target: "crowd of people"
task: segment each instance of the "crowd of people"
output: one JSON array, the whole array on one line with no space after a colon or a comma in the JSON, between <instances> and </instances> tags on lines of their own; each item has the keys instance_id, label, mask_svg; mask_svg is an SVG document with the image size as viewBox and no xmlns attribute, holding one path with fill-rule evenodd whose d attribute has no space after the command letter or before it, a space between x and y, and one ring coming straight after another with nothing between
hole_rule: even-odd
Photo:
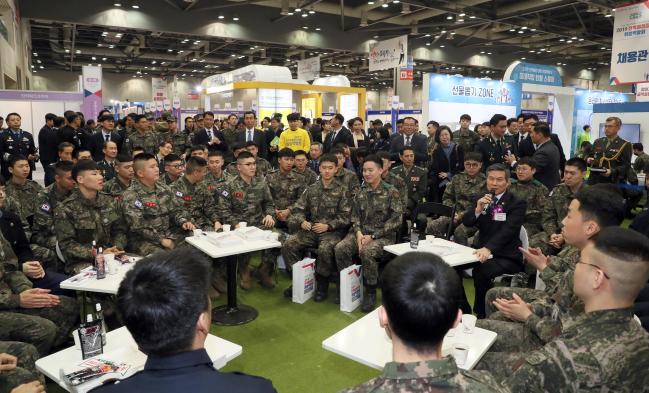
<instances>
[{"instance_id":1,"label":"crowd of people","mask_svg":"<svg viewBox=\"0 0 649 393\"><path fill-rule=\"evenodd\" d=\"M352 391L421 391L433 376L443 376L459 386L483 383L487 391L579 391L586 386L640 386L649 348L649 335L632 321L632 306L649 279L647 239L618 227L642 199L645 184L638 184L638 173L649 170L649 160L641 144L632 144L618 136L622 121L616 117L606 119L605 136L594 141L589 153L566 159L561 143L548 124L529 113L512 119L498 113L471 131L472 117L463 114L457 131L431 120L423 133L416 118L405 117L392 126L375 120L368 129L360 117L346 121L340 113L327 120L309 120L296 113L288 114L286 129L281 115L259 120L253 110L218 121L211 111L185 118L183 130L169 112L159 117L131 114L116 122L112 113L103 110L93 123L80 113L69 111L61 117L49 113L38 135L38 150L31 133L21 129L21 114L11 113L5 117L7 128L0 133L1 174L0 183L0 355L11 370L4 386L23 392L37 390L43 381L33 362L66 344L78 322L79 307L73 295L60 289L59 283L94 263L93 249L115 254L127 252L150 257L139 263L120 288L115 309L142 348L161 358L189 348L199 352L209 327L209 302L227 291L222 260L210 267L183 241L195 229L210 231L247 224L278 232L282 248L262 251L261 265L251 268L248 255L238 259L238 285L250 291L256 281L264 288L275 287L278 256L282 255L287 271L305 256L316 254L316 303L326 300L334 283L333 303L339 303L339 271L353 264L362 264L364 294L361 309L366 313L377 307L377 289L382 288L381 323L393 338L396 365L386 365L385 376ZM439 258L415 252L388 262L383 247L403 241L412 229L474 247L478 263L472 270L475 295L472 308L458 278L468 273L446 267ZM174 280L174 270L189 269L186 276L197 275L193 292L168 293L169 302L182 307L205 295L189 312L194 319L174 343L152 339L146 327L153 323L171 329L178 319L160 320L154 310L159 299L133 296L153 289L135 277L158 275ZM441 354L441 340L464 313L476 313L480 326L498 332L497 341L478 366L476 374L458 372L451 360L430 362ZM418 209L430 201L453 208L452 215L428 217ZM645 211L636 217L630 227L649 237L649 217ZM44 170L44 187L31 178L39 160ZM251 380L262 391L272 391L272 384ZM491 288L509 275L512 283ZM197 353L193 361L204 362L206 354ZM545 284L545 289L533 289L537 279ZM142 374L139 384L151 382ZM587 345L590 356L581 357ZM291 298L291 286L283 294Z\"/></svg>"}]
</instances>

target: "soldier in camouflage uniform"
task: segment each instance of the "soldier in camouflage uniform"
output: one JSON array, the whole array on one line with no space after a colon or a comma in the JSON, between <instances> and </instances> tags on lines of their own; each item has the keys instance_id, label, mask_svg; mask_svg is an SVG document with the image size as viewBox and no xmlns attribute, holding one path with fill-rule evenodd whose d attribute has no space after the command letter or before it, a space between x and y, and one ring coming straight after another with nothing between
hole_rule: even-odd
<instances>
[{"instance_id":1,"label":"soldier in camouflage uniform","mask_svg":"<svg viewBox=\"0 0 649 393\"><path fill-rule=\"evenodd\" d=\"M71 191L75 188L76 183L72 177L73 162L69 161L60 161L55 164L55 182L38 193L36 197L36 207L32 226L33 232L31 239L31 247L37 259L41 261L45 267L50 267L57 271L60 271L58 258L56 254L56 249L57 237L54 231L54 209L70 195Z\"/></svg>"},{"instance_id":2,"label":"soldier in camouflage uniform","mask_svg":"<svg viewBox=\"0 0 649 393\"><path fill-rule=\"evenodd\" d=\"M237 137L237 129L238 117L234 114L230 114L227 119L228 127L220 131L223 132L227 146L231 147L236 143ZM225 159L227 163L235 162L236 157L234 156L233 151L234 149L230 148L226 153Z\"/></svg>"},{"instance_id":3,"label":"soldier in camouflage uniform","mask_svg":"<svg viewBox=\"0 0 649 393\"><path fill-rule=\"evenodd\" d=\"M253 155L247 151L240 153L237 159L237 163L239 174L227 181L219 196L218 209L218 216L224 220L218 224L229 224L235 227L241 222L245 222L250 226L262 227L269 229L275 227L275 205L269 188L264 178L255 175L256 171L256 161ZM273 283L270 274L274 269L275 262L280 251L276 249L267 249L262 252L262 265L259 270L262 282L266 287ZM239 267L241 279L240 284L242 289L251 289L250 269L248 265L249 259L249 254L240 256L239 261Z\"/></svg>"},{"instance_id":4,"label":"soldier in camouflage uniform","mask_svg":"<svg viewBox=\"0 0 649 393\"><path fill-rule=\"evenodd\" d=\"M460 314L461 282L455 271L438 256L420 252L411 252L398 257L385 266L382 278L383 307L378 309L379 322L393 342L393 361L386 363L382 375L368 382L341 392L342 393L361 393L450 392L482 393L505 392L491 375L483 371L460 370L451 356L441 357L443 341L448 329L458 327ZM408 359L406 363L399 359ZM407 334L408 340L402 339Z\"/></svg>"},{"instance_id":5,"label":"soldier in camouflage uniform","mask_svg":"<svg viewBox=\"0 0 649 393\"><path fill-rule=\"evenodd\" d=\"M214 223L219 221L217 213L217 207L214 198L213 193L209 191L204 181L207 171L207 162L203 159L199 157L190 157L187 162L185 175L179 178L170 185L171 190L180 203L186 214L191 220L196 227L206 231L214 231Z\"/></svg>"},{"instance_id":6,"label":"soldier in camouflage uniform","mask_svg":"<svg viewBox=\"0 0 649 393\"><path fill-rule=\"evenodd\" d=\"M646 371L649 359L649 335L633 318L633 303L640 291L646 284L649 277L649 246L646 237L631 230L614 227L604 229L583 251L581 262L576 266L574 274L574 291L584 303L587 311L565 328L562 335L539 350L526 355L522 364L512 376L511 372L502 384L512 392L530 391L547 392L607 391L630 392L645 391L649 385L649 375Z\"/></svg>"},{"instance_id":7,"label":"soldier in camouflage uniform","mask_svg":"<svg viewBox=\"0 0 649 393\"><path fill-rule=\"evenodd\" d=\"M214 194L215 201L218 202L218 196L229 177L223 170L223 166L225 161L223 151L211 151L208 155L208 172L205 178L205 182L208 190Z\"/></svg>"},{"instance_id":8,"label":"soldier in camouflage uniform","mask_svg":"<svg viewBox=\"0 0 649 393\"><path fill-rule=\"evenodd\" d=\"M160 141L159 136L153 131L149 129L149 123L145 115L137 115L135 121L135 125L136 131L127 137L124 142L124 149L126 153L131 154L133 153L133 147L138 146L143 148L146 153L152 154L156 154L157 152Z\"/></svg>"},{"instance_id":9,"label":"soldier in camouflage uniform","mask_svg":"<svg viewBox=\"0 0 649 393\"><path fill-rule=\"evenodd\" d=\"M273 169L271 164L263 157L259 157L258 153L259 151L259 147L256 143L252 141L248 141L245 145L245 150L251 153L256 159L257 173L262 176L265 176Z\"/></svg>"},{"instance_id":10,"label":"soldier in camouflage uniform","mask_svg":"<svg viewBox=\"0 0 649 393\"><path fill-rule=\"evenodd\" d=\"M143 153L134 158L134 170L136 178L128 189L123 193L120 208L128 229L128 241L127 250L140 255L147 255L163 249L173 249L184 241L185 231L190 231L196 228L169 187L160 183L157 164L153 155Z\"/></svg>"},{"instance_id":11,"label":"soldier in camouflage uniform","mask_svg":"<svg viewBox=\"0 0 649 393\"><path fill-rule=\"evenodd\" d=\"M379 260L383 253L383 247L394 243L401 223L404 208L403 199L399 191L392 186L382 181L383 163L381 159L372 155L367 157L363 165L364 183L359 193L353 198L351 219L352 227L345 238L335 246L335 254L338 271L352 265L352 258L356 255L360 256L363 272L363 278L365 285L365 293L363 298L362 311L367 312L374 310L376 299L376 289L378 281L378 270Z\"/></svg>"},{"instance_id":12,"label":"soldier in camouflage uniform","mask_svg":"<svg viewBox=\"0 0 649 393\"><path fill-rule=\"evenodd\" d=\"M23 223L31 228L34 212L36 207L35 202L35 196L44 188L33 180L29 180L30 169L29 162L26 157L19 155L12 155L9 160L9 170L12 175L6 183L6 193L8 198L17 201L19 211L14 211L20 218ZM26 231L27 237L31 238L31 231Z\"/></svg>"},{"instance_id":13,"label":"soldier in camouflage uniform","mask_svg":"<svg viewBox=\"0 0 649 393\"><path fill-rule=\"evenodd\" d=\"M454 228L453 235L454 241L460 244L468 245L470 237L476 234L477 229L473 227L467 227L462 224L462 220L464 213L469 209L476 195L483 195L487 192L486 185L486 177L482 171L482 158L480 154L476 152L470 152L465 154L464 159L464 171L454 176L446 188L442 200L443 204L450 207L455 206L456 210L455 216L453 222ZM450 217L440 217L435 220L429 218L426 233L441 237L446 235L448 226L450 222Z\"/></svg>"},{"instance_id":14,"label":"soldier in camouflage uniform","mask_svg":"<svg viewBox=\"0 0 649 393\"><path fill-rule=\"evenodd\" d=\"M312 170L308 167L309 161L306 153L302 150L296 150L295 153L295 167L293 170L294 172L303 176L305 180L305 184L308 186L314 184L318 179L318 174Z\"/></svg>"},{"instance_id":15,"label":"soldier in camouflage uniform","mask_svg":"<svg viewBox=\"0 0 649 393\"><path fill-rule=\"evenodd\" d=\"M183 174L185 170L185 162L178 156L172 153L166 156L163 161L164 171L164 176L161 172L162 177L160 180L161 183L168 186L180 178ZM158 163L158 167L160 168L160 163Z\"/></svg>"},{"instance_id":16,"label":"soldier in camouflage uniform","mask_svg":"<svg viewBox=\"0 0 649 393\"><path fill-rule=\"evenodd\" d=\"M454 131L452 136L452 140L460 146L461 146L465 154L476 150L477 145L480 140L480 136L475 132L470 130L469 127L471 123L471 119L469 115L463 115L460 120L460 129Z\"/></svg>"},{"instance_id":17,"label":"soldier in camouflage uniform","mask_svg":"<svg viewBox=\"0 0 649 393\"><path fill-rule=\"evenodd\" d=\"M187 154L187 150L191 147L191 141L189 135L183 131L178 130L175 118L170 118L174 120L170 125L170 134L165 138L172 143L173 149L173 153L183 158L185 158ZM166 120L169 124L170 119Z\"/></svg>"},{"instance_id":18,"label":"soldier in camouflage uniform","mask_svg":"<svg viewBox=\"0 0 649 393\"><path fill-rule=\"evenodd\" d=\"M390 171L392 163L389 152L382 151L377 153L377 156L381 159L383 163L383 167L382 180L397 189L401 196L402 204L402 210L405 215L407 203L408 198L407 193L407 186L405 181L402 177L398 176Z\"/></svg>"},{"instance_id":19,"label":"soldier in camouflage uniform","mask_svg":"<svg viewBox=\"0 0 649 393\"><path fill-rule=\"evenodd\" d=\"M391 174L401 178L406 184L405 192L403 192L406 196L406 206L405 213L407 218L411 218L416 208L423 200L428 191L427 179L428 177L426 169L414 165L414 161L415 157L413 148L410 146L405 146L400 154L400 158L402 165L391 170ZM423 215L419 215L416 220L417 228L423 233L425 233L426 223L426 217ZM405 232L402 229L402 234Z\"/></svg>"},{"instance_id":20,"label":"soldier in camouflage uniform","mask_svg":"<svg viewBox=\"0 0 649 393\"><path fill-rule=\"evenodd\" d=\"M337 157L338 163L338 167L337 172L335 176L338 181L346 185L353 198L360 192L360 185L359 180L356 174L349 170L344 167L345 162L345 158L344 153L342 149L338 147L331 149L331 154L333 154Z\"/></svg>"},{"instance_id":21,"label":"soldier in camouflage uniform","mask_svg":"<svg viewBox=\"0 0 649 393\"><path fill-rule=\"evenodd\" d=\"M317 248L316 269L317 286L313 301L320 302L325 300L328 295L329 280L332 275L335 282L339 281L335 260L334 247L342 239L349 227L349 217L351 210L351 197L345 185L335 180L334 176L337 169L337 160L334 155L326 154L320 158L320 180L309 186L299 199L292 210L288 221L290 230L295 233L284 242L282 252L287 268L301 260L308 248ZM335 295L335 300L339 301L339 295Z\"/></svg>"},{"instance_id":22,"label":"soldier in camouflage uniform","mask_svg":"<svg viewBox=\"0 0 649 393\"><path fill-rule=\"evenodd\" d=\"M261 177L265 177L267 173L271 171L272 167L268 161L262 158L257 157L256 154L251 152L255 158L256 162L256 171L255 176ZM236 141L232 147L234 159L236 159L240 153L246 151L250 152L250 150L256 151L258 150L256 146L250 149L244 144ZM230 176L235 177L238 173L237 164L236 160L226 166L225 172ZM255 142L248 142L251 143Z\"/></svg>"},{"instance_id":23,"label":"soldier in camouflage uniform","mask_svg":"<svg viewBox=\"0 0 649 393\"><path fill-rule=\"evenodd\" d=\"M575 157L568 160L565 165L563 182L554 187L543 205L542 222L543 231L538 233L530 238L530 246L540 248L547 255L555 254L560 250L564 243L563 237L560 232L561 228L561 221L565 217L569 204L576 194L587 186L584 180L587 168L586 163L583 159Z\"/></svg>"},{"instance_id":24,"label":"soldier in camouflage uniform","mask_svg":"<svg viewBox=\"0 0 649 393\"><path fill-rule=\"evenodd\" d=\"M275 207L276 228L283 230L288 232L287 222L293 207L304 191L306 187L304 176L292 171L293 167L295 154L291 148L283 148L278 153L279 169L272 171L266 177L266 182L271 192Z\"/></svg>"},{"instance_id":25,"label":"soldier in camouflage uniform","mask_svg":"<svg viewBox=\"0 0 649 393\"><path fill-rule=\"evenodd\" d=\"M542 231L542 207L547 197L548 193L548 188L533 177L536 170L536 162L530 157L523 157L518 160L518 164L516 168L517 181L513 181L509 189L513 193L520 199L527 201L527 208L523 225L527 232L528 238Z\"/></svg>"},{"instance_id":26,"label":"soldier in camouflage uniform","mask_svg":"<svg viewBox=\"0 0 649 393\"><path fill-rule=\"evenodd\" d=\"M130 156L125 154L121 154L117 156L115 168L116 176L112 179L104 183L102 192L109 195L118 200L121 200L122 194L130 185L134 176L133 167L133 158Z\"/></svg>"},{"instance_id":27,"label":"soldier in camouflage uniform","mask_svg":"<svg viewBox=\"0 0 649 393\"><path fill-rule=\"evenodd\" d=\"M33 383L44 385L45 381L42 375L36 369L35 362L40 358L37 350L33 345L26 343L14 341L0 341L0 364L4 365L2 373L0 373L0 392L8 392L12 389L20 385L35 382Z\"/></svg>"},{"instance_id":28,"label":"soldier in camouflage uniform","mask_svg":"<svg viewBox=\"0 0 649 393\"><path fill-rule=\"evenodd\" d=\"M61 251L65 259L65 272L76 274L81 270L93 264L92 246L94 241L97 247L102 247L105 253L117 254L123 252L127 242L124 221L119 213L115 199L108 195L101 193L103 182L100 169L96 163L83 161L74 166L72 175L79 187L72 191L71 195L57 206L54 210L54 227Z\"/></svg>"}]
</instances>

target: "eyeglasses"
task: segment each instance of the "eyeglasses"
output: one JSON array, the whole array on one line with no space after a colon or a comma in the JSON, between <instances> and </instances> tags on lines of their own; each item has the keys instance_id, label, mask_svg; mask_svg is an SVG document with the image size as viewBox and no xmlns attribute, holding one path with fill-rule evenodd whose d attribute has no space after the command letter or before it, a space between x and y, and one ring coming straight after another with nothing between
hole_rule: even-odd
<instances>
[{"instance_id":1,"label":"eyeglasses","mask_svg":"<svg viewBox=\"0 0 649 393\"><path fill-rule=\"evenodd\" d=\"M591 266L600 271L601 271L605 278L610 279L610 278L604 270L600 267L596 265L589 263L584 262L582 261L578 261L577 264L582 264Z\"/></svg>"},{"instance_id":2,"label":"eyeglasses","mask_svg":"<svg viewBox=\"0 0 649 393\"><path fill-rule=\"evenodd\" d=\"M480 166L480 164L478 163L469 163L465 162L464 166L467 167L472 167L474 168Z\"/></svg>"},{"instance_id":3,"label":"eyeglasses","mask_svg":"<svg viewBox=\"0 0 649 393\"><path fill-rule=\"evenodd\" d=\"M184 168L185 166L185 164L175 164L173 165L169 165L172 167L178 169Z\"/></svg>"}]
</instances>

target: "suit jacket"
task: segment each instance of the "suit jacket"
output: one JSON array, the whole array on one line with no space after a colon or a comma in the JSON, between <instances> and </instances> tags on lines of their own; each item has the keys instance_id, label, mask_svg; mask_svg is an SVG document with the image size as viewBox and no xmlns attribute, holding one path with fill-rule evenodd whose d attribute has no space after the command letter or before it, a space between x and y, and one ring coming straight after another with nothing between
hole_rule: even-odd
<instances>
[{"instance_id":1,"label":"suit jacket","mask_svg":"<svg viewBox=\"0 0 649 393\"><path fill-rule=\"evenodd\" d=\"M428 160L427 145L427 137L422 134L416 132L411 137L410 145L414 149L415 155L415 161L416 165L420 165ZM390 141L390 150L389 150L392 160L399 161L399 155L404 146L404 135L398 133L391 136Z\"/></svg>"},{"instance_id":2,"label":"suit jacket","mask_svg":"<svg viewBox=\"0 0 649 393\"><path fill-rule=\"evenodd\" d=\"M546 186L550 190L554 188L561 181L560 170L560 159L559 148L550 140L538 147L532 157L536 164L536 170L534 178Z\"/></svg>"},{"instance_id":3,"label":"suit jacket","mask_svg":"<svg viewBox=\"0 0 649 393\"><path fill-rule=\"evenodd\" d=\"M534 155L535 149L529 134L528 134L526 138L518 144L518 152L517 157L519 158L526 157L530 157Z\"/></svg>"},{"instance_id":4,"label":"suit jacket","mask_svg":"<svg viewBox=\"0 0 649 393\"><path fill-rule=\"evenodd\" d=\"M439 189L440 180L438 174L442 172L450 173L447 183L451 180L452 176L456 175L464 170L464 154L462 146L456 143L450 155L450 160L446 158L446 156L440 144L437 145L433 152L430 165L428 172L428 184L430 187L430 195L435 197L435 201L441 202L442 195L445 188Z\"/></svg>"},{"instance_id":5,"label":"suit jacket","mask_svg":"<svg viewBox=\"0 0 649 393\"><path fill-rule=\"evenodd\" d=\"M44 165L54 162L58 161L58 146L59 142L58 131L55 129L47 126L43 126L40 131L38 135L38 146L39 150L40 160Z\"/></svg>"},{"instance_id":6,"label":"suit jacket","mask_svg":"<svg viewBox=\"0 0 649 393\"><path fill-rule=\"evenodd\" d=\"M258 129L254 129L253 136L253 140L258 146L259 151L257 156L267 159L268 157L268 144L266 140L266 133ZM244 131L236 133L236 141L240 142L245 144L247 136L247 130L242 130Z\"/></svg>"},{"instance_id":7,"label":"suit jacket","mask_svg":"<svg viewBox=\"0 0 649 393\"><path fill-rule=\"evenodd\" d=\"M516 198L511 192L506 191L502 196L495 206L487 210L486 214L481 214L476 217L475 212L477 202L483 195L477 196L471 206L464 214L462 221L465 226L473 227L474 226L479 229L479 234L474 241L474 248L480 248L485 247L490 250L494 258L504 258L517 261L522 261L522 255L518 248L521 246L520 235L520 230L525 218L526 208L526 201ZM493 210L497 208L498 205L506 215L505 221L498 221L494 220Z\"/></svg>"},{"instance_id":8,"label":"suit jacket","mask_svg":"<svg viewBox=\"0 0 649 393\"><path fill-rule=\"evenodd\" d=\"M105 140L102 132L100 131L94 133L91 137L91 143L90 141L91 149L91 153L94 161L100 162L104 159L103 147ZM110 135L110 140L116 143L119 151L121 151L123 143L123 140L121 136L117 131L113 131Z\"/></svg>"},{"instance_id":9,"label":"suit jacket","mask_svg":"<svg viewBox=\"0 0 649 393\"><path fill-rule=\"evenodd\" d=\"M563 149L559 138L557 134L552 133L550 136L551 140L556 146L558 148L559 154L559 168L562 175L565 166L566 160L565 154Z\"/></svg>"},{"instance_id":10,"label":"suit jacket","mask_svg":"<svg viewBox=\"0 0 649 393\"><path fill-rule=\"evenodd\" d=\"M324 145L324 153L328 153L334 148L337 143L343 143L350 147L354 146L354 143L352 133L346 127L342 127L342 128L336 135L335 140L332 140L333 136L333 131L328 134L325 140Z\"/></svg>"},{"instance_id":11,"label":"suit jacket","mask_svg":"<svg viewBox=\"0 0 649 393\"><path fill-rule=\"evenodd\" d=\"M214 151L219 150L224 152L228 152L228 146L223 132L214 128L212 130L212 135L216 137L220 140L220 144L212 144L210 139L205 128L195 131L193 145L199 145L201 144L207 146L209 151Z\"/></svg>"}]
</instances>

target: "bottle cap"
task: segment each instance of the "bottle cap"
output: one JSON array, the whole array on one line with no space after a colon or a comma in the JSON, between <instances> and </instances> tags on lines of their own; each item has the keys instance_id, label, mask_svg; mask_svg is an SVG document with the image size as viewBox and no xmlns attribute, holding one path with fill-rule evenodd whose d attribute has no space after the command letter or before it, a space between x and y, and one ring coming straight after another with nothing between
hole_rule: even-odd
<instances>
[{"instance_id":1,"label":"bottle cap","mask_svg":"<svg viewBox=\"0 0 649 393\"><path fill-rule=\"evenodd\" d=\"M102 310L101 305L100 303L96 303L96 306L95 307L97 312L103 311Z\"/></svg>"}]
</instances>

